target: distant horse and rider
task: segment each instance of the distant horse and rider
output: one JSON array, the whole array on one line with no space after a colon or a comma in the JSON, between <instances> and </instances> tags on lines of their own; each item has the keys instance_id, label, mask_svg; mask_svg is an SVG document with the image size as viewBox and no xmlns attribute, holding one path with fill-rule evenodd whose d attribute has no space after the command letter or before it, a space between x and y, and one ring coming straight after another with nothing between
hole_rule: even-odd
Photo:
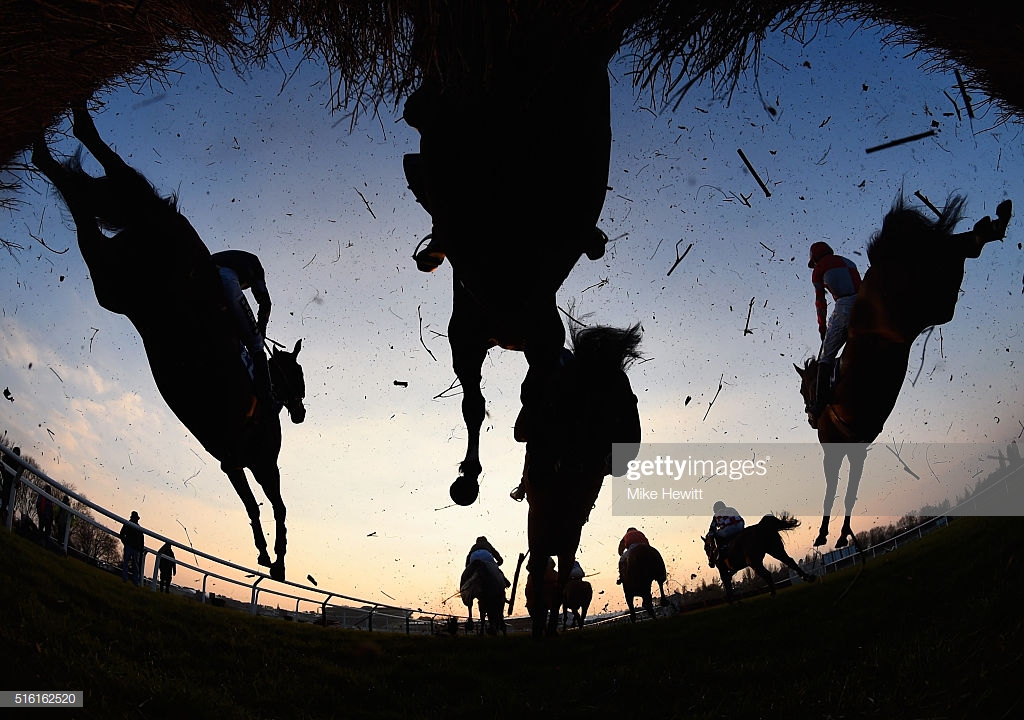
<instances>
[{"instance_id":1,"label":"distant horse and rider","mask_svg":"<svg viewBox=\"0 0 1024 720\"><path fill-rule=\"evenodd\" d=\"M826 486L822 522L814 546L825 545L843 459L848 458L850 470L845 501L846 516L836 547L844 547L850 538L857 543L850 522L869 444L878 436L896 403L907 372L912 344L926 328L949 322L953 317L964 276L966 258L978 258L987 242L1003 239L1013 209L1010 199L998 204L995 221L986 215L969 232L953 233L963 215L965 198L952 195L936 220L906 205L901 193L868 246L869 267L852 301L844 350L835 365L836 381L830 391L828 382L819 382L818 358L810 358L802 367L793 365L801 377L801 391L811 426L815 428L824 454L823 464ZM811 268L818 262L812 245Z\"/></svg>"},{"instance_id":2,"label":"distant horse and rider","mask_svg":"<svg viewBox=\"0 0 1024 720\"><path fill-rule=\"evenodd\" d=\"M732 603L734 599L733 575L749 566L767 585L770 593L773 597L776 592L772 574L764 565L764 556L771 556L795 572L806 582L815 582L815 576L806 573L786 551L781 533L800 527L800 521L785 514L778 516L767 514L757 524L746 527L725 541L719 540L710 532L702 538L710 567L719 570L728 601Z\"/></svg>"},{"instance_id":3,"label":"distant horse and rider","mask_svg":"<svg viewBox=\"0 0 1024 720\"><path fill-rule=\"evenodd\" d=\"M468 611L467 628L473 631L473 601L478 603L480 627L478 631L481 635L486 631L490 635L507 634L504 613L507 602L505 591L507 586L506 578L496 564L474 559L465 569L460 579L460 596Z\"/></svg>"},{"instance_id":4,"label":"distant horse and rider","mask_svg":"<svg viewBox=\"0 0 1024 720\"><path fill-rule=\"evenodd\" d=\"M75 222L79 247L87 264L99 305L112 312L127 316L142 338L156 385L171 410L220 464L241 499L250 520L259 564L270 568L271 578L285 579L286 517L277 462L282 440L279 412L286 406L294 423L304 421L304 377L297 361L301 340L290 353L275 348L266 364L274 396L261 392L248 366L260 366L245 339L265 330L265 318L261 316L258 329L240 327L236 309L231 308L217 263L196 231L177 208L176 199L161 197L150 182L103 142L83 103L73 106L73 133L104 168L105 175L94 179L83 171L79 154L60 164L52 156L42 136L33 145L32 162L59 191ZM249 486L244 468L249 468L272 505L276 524L275 560L271 560L260 521L259 506Z\"/></svg>"},{"instance_id":5,"label":"distant horse and rider","mask_svg":"<svg viewBox=\"0 0 1024 720\"><path fill-rule=\"evenodd\" d=\"M633 601L636 597L641 598L642 606L652 619L656 619L651 588L653 583L658 583L661 607L666 604L664 585L667 579L667 571L663 558L658 550L650 544L646 536L635 527L630 527L620 541L618 548L619 558L618 568L619 574L618 583L622 585L625 599L630 615L631 622L637 622L636 612Z\"/></svg>"},{"instance_id":6,"label":"distant horse and rider","mask_svg":"<svg viewBox=\"0 0 1024 720\"><path fill-rule=\"evenodd\" d=\"M557 557L558 589L546 599L540 595L542 583L533 582L534 597L527 595L534 637L555 633L560 604L574 564L582 532L607 474L622 475L639 449L641 427L636 398L625 371L640 355L641 328L636 325L626 328L573 326L570 333L571 349L547 385L535 424L522 439L527 443L524 479L528 504L528 578L543 576L551 556ZM623 443L613 456L613 443Z\"/></svg>"},{"instance_id":7,"label":"distant horse and rider","mask_svg":"<svg viewBox=\"0 0 1024 720\"><path fill-rule=\"evenodd\" d=\"M584 626L588 611L593 599L593 588L591 583L581 578L575 578L571 577L564 590L562 601L563 612L562 619L563 630L569 627L579 629ZM568 621L570 613L572 617L571 626Z\"/></svg>"},{"instance_id":8,"label":"distant horse and rider","mask_svg":"<svg viewBox=\"0 0 1024 720\"><path fill-rule=\"evenodd\" d=\"M488 350L495 346L524 352L529 367L520 390L526 425L535 421L548 379L556 372L566 336L556 303L556 293L582 255L597 259L604 255L607 238L597 227L607 191L611 142L610 88L607 65L619 44L622 31L599 26L560 32L561 13L546 10L528 18L517 18L503 5L461 3L457 14L440 23L436 34L416 36L414 53L423 73L423 84L407 99L403 119L420 133L420 152L405 156L404 168L411 191L433 220L428 245L414 255L421 270L432 271L447 257L453 269L453 303L448 332L454 370L463 391L462 412L468 435L466 451L449 493L456 504L469 505L477 499L482 466L479 454L480 429L486 414L480 372ZM455 57L460 61L444 67L444 59Z\"/></svg>"}]
</instances>

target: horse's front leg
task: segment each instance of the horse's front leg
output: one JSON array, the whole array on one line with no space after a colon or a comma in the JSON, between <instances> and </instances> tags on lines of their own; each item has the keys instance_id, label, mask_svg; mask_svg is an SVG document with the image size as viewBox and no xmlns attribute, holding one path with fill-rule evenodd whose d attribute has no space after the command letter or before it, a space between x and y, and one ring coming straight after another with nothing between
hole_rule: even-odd
<instances>
[{"instance_id":1,"label":"horse's front leg","mask_svg":"<svg viewBox=\"0 0 1024 720\"><path fill-rule=\"evenodd\" d=\"M264 536L260 520L259 506L250 488L243 468L230 466L223 461L220 468L225 472L236 492L242 501L250 521L256 546L259 551L258 564L269 568L272 562L267 550L267 543Z\"/></svg>"},{"instance_id":2,"label":"horse's front leg","mask_svg":"<svg viewBox=\"0 0 1024 720\"><path fill-rule=\"evenodd\" d=\"M454 369L463 389L462 412L467 432L467 447L465 456L459 467L460 475L450 487L450 496L456 504L464 506L472 504L477 499L479 491L478 479L482 469L479 457L480 432L485 416L485 400L481 390L481 370L488 348L481 345L462 342L452 335L451 340Z\"/></svg>"},{"instance_id":3,"label":"horse's front leg","mask_svg":"<svg viewBox=\"0 0 1024 720\"><path fill-rule=\"evenodd\" d=\"M823 462L823 469L826 482L826 489L823 504L823 515L819 533L813 544L817 547L826 544L831 511L835 500L841 466L844 455L840 452L835 452L831 443L822 443L824 455Z\"/></svg>"},{"instance_id":4,"label":"horse's front leg","mask_svg":"<svg viewBox=\"0 0 1024 720\"><path fill-rule=\"evenodd\" d=\"M273 579L280 580L285 580L285 559L287 544L286 517L287 511L280 491L280 472L276 463L277 451L273 453L274 459L261 463L253 468L253 474L256 481L260 486L272 507L275 521L275 542L274 547L276 559L270 566L270 574ZM278 450L280 445L278 440Z\"/></svg>"}]
</instances>

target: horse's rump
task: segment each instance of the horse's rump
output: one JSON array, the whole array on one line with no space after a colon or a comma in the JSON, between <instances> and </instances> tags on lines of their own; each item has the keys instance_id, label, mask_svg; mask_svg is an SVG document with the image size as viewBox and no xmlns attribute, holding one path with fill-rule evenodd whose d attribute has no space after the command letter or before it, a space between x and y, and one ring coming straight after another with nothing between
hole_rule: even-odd
<instances>
[{"instance_id":1,"label":"horse's rump","mask_svg":"<svg viewBox=\"0 0 1024 720\"><path fill-rule=\"evenodd\" d=\"M627 552L623 572L623 585L629 590L641 590L636 594L647 594L650 590L650 584L653 580L663 584L667 578L667 570L663 558L657 549L650 545L642 544L635 546Z\"/></svg>"}]
</instances>

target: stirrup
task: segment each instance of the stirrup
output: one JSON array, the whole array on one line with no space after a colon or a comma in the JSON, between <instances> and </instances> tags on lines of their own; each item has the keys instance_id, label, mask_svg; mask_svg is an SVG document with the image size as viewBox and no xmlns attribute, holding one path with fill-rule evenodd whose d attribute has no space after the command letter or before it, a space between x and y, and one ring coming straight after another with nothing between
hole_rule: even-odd
<instances>
[{"instance_id":1,"label":"stirrup","mask_svg":"<svg viewBox=\"0 0 1024 720\"><path fill-rule=\"evenodd\" d=\"M525 499L526 495L526 490L524 485L525 484L521 483L510 492L510 498L517 502L521 502Z\"/></svg>"},{"instance_id":2,"label":"stirrup","mask_svg":"<svg viewBox=\"0 0 1024 720\"><path fill-rule=\"evenodd\" d=\"M414 252L413 257L417 264L417 267L420 271L429 273L437 269L444 261L445 257L445 253L437 248L431 248L429 241L433 239L433 234L428 234L418 243ZM428 243L426 248L419 250L425 242Z\"/></svg>"}]
</instances>

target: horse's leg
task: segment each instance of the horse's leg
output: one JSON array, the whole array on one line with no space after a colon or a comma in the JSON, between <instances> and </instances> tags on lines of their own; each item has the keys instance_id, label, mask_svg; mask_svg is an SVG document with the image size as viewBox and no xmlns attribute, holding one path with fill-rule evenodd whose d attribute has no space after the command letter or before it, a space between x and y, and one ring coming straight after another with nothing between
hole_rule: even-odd
<instances>
[{"instance_id":1,"label":"horse's leg","mask_svg":"<svg viewBox=\"0 0 1024 720\"><path fill-rule=\"evenodd\" d=\"M276 559L270 567L270 576L277 580L285 580L285 559L287 544L286 519L286 508L280 490L280 472L276 462L276 451L273 455L274 459L253 467L252 471L255 479L262 489L273 509L275 524L275 543L274 547Z\"/></svg>"},{"instance_id":2,"label":"horse's leg","mask_svg":"<svg viewBox=\"0 0 1024 720\"><path fill-rule=\"evenodd\" d=\"M730 605L734 603L734 591L732 579L732 574L727 571L723 568L720 568L720 575L725 592L727 601Z\"/></svg>"},{"instance_id":3,"label":"horse's leg","mask_svg":"<svg viewBox=\"0 0 1024 720\"><path fill-rule=\"evenodd\" d=\"M835 452L831 447L833 443L823 443L822 446L824 455L823 460L823 467L826 483L826 489L823 504L823 515L819 533L814 542L815 547L824 545L827 539L830 516L837 490L840 471L844 454Z\"/></svg>"},{"instance_id":4,"label":"horse's leg","mask_svg":"<svg viewBox=\"0 0 1024 720\"><path fill-rule=\"evenodd\" d=\"M221 468L225 473L242 501L250 520L256 547L259 551L258 564L268 567L273 563L267 551L267 543L262 530L258 503L250 488L243 467L230 467L222 462Z\"/></svg>"},{"instance_id":5,"label":"horse's leg","mask_svg":"<svg viewBox=\"0 0 1024 720\"><path fill-rule=\"evenodd\" d=\"M478 498L479 488L478 478L482 471L479 455L480 431L485 415L485 400L481 390L481 369L489 347L486 341L467 332L465 328L458 329L460 315L458 311L459 297L457 292L455 301L456 307L449 325L449 340L452 352L454 370L463 390L462 412L467 431L467 447L466 454L459 467L460 475L450 487L450 496L454 502L463 506L472 504Z\"/></svg>"},{"instance_id":6,"label":"horse's leg","mask_svg":"<svg viewBox=\"0 0 1024 720\"><path fill-rule=\"evenodd\" d=\"M651 618L652 619L656 619L656 614L654 610L652 593L649 585L643 597L643 606Z\"/></svg>"},{"instance_id":7,"label":"horse's leg","mask_svg":"<svg viewBox=\"0 0 1024 720\"><path fill-rule=\"evenodd\" d=\"M530 595L527 599L532 625L532 637L537 640L543 637L546 624L548 607L544 597L544 577L549 557L536 553L531 553L527 564L528 580L527 586L530 591Z\"/></svg>"},{"instance_id":8,"label":"horse's leg","mask_svg":"<svg viewBox=\"0 0 1024 720\"><path fill-rule=\"evenodd\" d=\"M780 536L777 546L773 541L773 548L766 553L768 554L795 572L805 581L810 583L816 581L816 576L806 573L790 555L786 552Z\"/></svg>"},{"instance_id":9,"label":"horse's leg","mask_svg":"<svg viewBox=\"0 0 1024 720\"><path fill-rule=\"evenodd\" d=\"M763 555L762 558L758 560L752 560L750 565L757 575L763 579L767 585L769 590L770 596L774 597L776 593L775 585L772 576L771 572L767 570L763 563Z\"/></svg>"},{"instance_id":10,"label":"horse's leg","mask_svg":"<svg viewBox=\"0 0 1024 720\"><path fill-rule=\"evenodd\" d=\"M847 538L855 539L850 523L851 516L856 503L858 491L866 458L866 445L859 445L850 449L847 455L849 462L849 476L845 501L845 508L846 514L844 524L841 531L841 535L836 544L836 548L845 547L848 543Z\"/></svg>"},{"instance_id":11,"label":"horse's leg","mask_svg":"<svg viewBox=\"0 0 1024 720\"><path fill-rule=\"evenodd\" d=\"M72 105L73 119L73 134L86 148L101 165L108 177L123 176L127 175L134 178L138 173L132 168L102 140L94 123L83 102Z\"/></svg>"}]
</instances>

